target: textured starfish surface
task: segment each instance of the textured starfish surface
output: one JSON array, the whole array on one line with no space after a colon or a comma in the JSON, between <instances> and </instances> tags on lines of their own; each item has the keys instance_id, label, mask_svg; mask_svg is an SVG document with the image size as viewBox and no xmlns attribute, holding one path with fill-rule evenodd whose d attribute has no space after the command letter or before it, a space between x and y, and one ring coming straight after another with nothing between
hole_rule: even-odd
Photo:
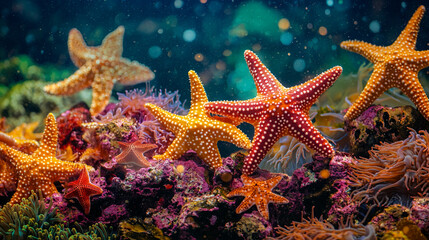
<instances>
[{"instance_id":1,"label":"textured starfish surface","mask_svg":"<svg viewBox=\"0 0 429 240\"><path fill-rule=\"evenodd\" d=\"M18 126L11 131L7 133L10 136L16 139L17 140L40 140L41 136L41 134L39 133L34 133L35 130L39 124L39 122L34 122L27 124L28 123L24 123Z\"/></svg>"},{"instance_id":2,"label":"textured starfish surface","mask_svg":"<svg viewBox=\"0 0 429 240\"><path fill-rule=\"evenodd\" d=\"M242 196L246 197L237 208L235 213L239 214L249 209L255 204L260 214L267 220L269 219L268 203L287 203L289 202L286 198L276 194L272 193L272 189L281 181L282 177L278 176L264 181L256 180L245 175L242 175L241 178L244 184L243 187L232 190L226 197Z\"/></svg>"},{"instance_id":3,"label":"textured starfish surface","mask_svg":"<svg viewBox=\"0 0 429 240\"><path fill-rule=\"evenodd\" d=\"M429 66L429 50L423 51L418 51L414 50L416 44L419 26L425 10L425 6L420 6L416 11L405 28L393 44L387 47L377 46L361 41L345 41L341 43L341 47L347 50L355 52L365 57L374 64L374 70L364 89L358 98L348 110L344 119L351 120L356 118L364 111L383 93L390 88L395 87L400 89L404 94L408 96L427 120L429 120L429 101L418 79L418 71Z\"/></svg>"},{"instance_id":4,"label":"textured starfish surface","mask_svg":"<svg viewBox=\"0 0 429 240\"><path fill-rule=\"evenodd\" d=\"M17 184L17 188L10 202L12 204L19 203L23 198L27 198L31 195L31 191L40 189L44 197L50 196L58 190L54 187L54 182L62 179L66 179L74 174L79 170L87 166L83 164L67 162L59 160L55 157L57 145L58 131L56 121L53 114L49 114L46 119L45 124L45 129L40 143L40 147L30 155L15 149L3 143L0 143L0 158L15 169L18 183Z\"/></svg>"},{"instance_id":5,"label":"textured starfish surface","mask_svg":"<svg viewBox=\"0 0 429 240\"><path fill-rule=\"evenodd\" d=\"M255 126L255 132L251 150L245 160L243 168L243 173L247 175L252 174L264 157L279 138L285 135L291 135L318 152L322 155L327 157L331 157L335 154L333 148L329 143L312 124L308 114L310 108L321 94L332 85L342 72L342 68L337 66L302 84L291 88L285 88L271 73L254 53L248 50L244 54L247 63L256 85L257 91L257 96L253 99L242 101L226 101L212 102L205 104L205 108L211 113L223 115L232 118L240 119Z\"/></svg>"},{"instance_id":6,"label":"textured starfish surface","mask_svg":"<svg viewBox=\"0 0 429 240\"><path fill-rule=\"evenodd\" d=\"M91 183L90 180L89 174L86 168L83 168L80 174L78 179L67 184L67 193L63 196L67 199L72 198L76 198L79 202L83 208L86 215L90 213L90 197L96 195L102 194L103 190L98 186Z\"/></svg>"},{"instance_id":7,"label":"textured starfish surface","mask_svg":"<svg viewBox=\"0 0 429 240\"><path fill-rule=\"evenodd\" d=\"M118 81L122 84L129 85L151 80L154 78L154 73L147 67L135 61L131 61L121 57L123 49L122 45L123 43L124 27L120 26L114 31L105 37L100 47L88 47L85 43L81 34L77 29L72 29L69 34L68 45L70 55L73 62L79 69L70 77L60 82L45 86L45 92L56 95L70 95L91 86L93 94L91 107L90 111L93 116L102 111L109 101L114 83Z\"/></svg>"},{"instance_id":8,"label":"textured starfish surface","mask_svg":"<svg viewBox=\"0 0 429 240\"><path fill-rule=\"evenodd\" d=\"M117 161L118 164L122 164L129 165L139 168L147 167L151 166L150 163L144 155L144 153L145 153L153 149L157 148L157 144L145 144L140 142L140 141L136 141L131 143L118 142L119 145L122 151L120 154L115 157Z\"/></svg>"},{"instance_id":9,"label":"textured starfish surface","mask_svg":"<svg viewBox=\"0 0 429 240\"><path fill-rule=\"evenodd\" d=\"M187 150L194 150L200 158L206 162L212 169L216 169L222 165L222 160L217 145L217 141L224 141L232 143L242 148L249 149L251 146L251 142L245 134L235 126L229 123L221 121L211 117L204 108L204 104L208 102L205 91L198 75L193 71L188 72L191 88L191 105L189 113L185 116L180 116L166 111L152 104L146 103L145 107L154 115L156 119L170 131L175 134L175 139L163 155L156 155L152 158L157 160L172 159L177 159L183 155Z\"/></svg>"}]
</instances>

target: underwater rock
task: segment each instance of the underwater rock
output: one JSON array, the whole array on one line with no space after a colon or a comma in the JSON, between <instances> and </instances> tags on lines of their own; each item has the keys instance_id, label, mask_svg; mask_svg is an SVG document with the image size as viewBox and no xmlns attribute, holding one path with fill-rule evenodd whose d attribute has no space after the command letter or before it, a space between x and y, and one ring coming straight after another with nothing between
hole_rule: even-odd
<instances>
[{"instance_id":1,"label":"underwater rock","mask_svg":"<svg viewBox=\"0 0 429 240\"><path fill-rule=\"evenodd\" d=\"M419 198L414 198L412 204L411 211L411 215L410 219L417 223L418 226L427 234L429 234L429 197L421 197Z\"/></svg>"},{"instance_id":2,"label":"underwater rock","mask_svg":"<svg viewBox=\"0 0 429 240\"><path fill-rule=\"evenodd\" d=\"M345 121L345 128L350 137L350 152L357 156L365 157L369 157L368 152L373 146L382 142L386 142L390 143L408 138L409 132L409 128L415 129L416 131L429 128L429 122L422 116L420 112L413 107L409 106L389 107L375 105L370 107L357 118L354 121Z\"/></svg>"},{"instance_id":3,"label":"underwater rock","mask_svg":"<svg viewBox=\"0 0 429 240\"><path fill-rule=\"evenodd\" d=\"M243 215L239 221L235 223L229 222L225 225L226 229L236 234L237 235L235 239L239 238L242 239L250 239L248 240L257 239L265 239L271 235L273 231L272 225L254 210L251 214L247 213Z\"/></svg>"},{"instance_id":4,"label":"underwater rock","mask_svg":"<svg viewBox=\"0 0 429 240\"><path fill-rule=\"evenodd\" d=\"M169 238L163 234L161 230L152 224L145 223L142 219L138 218L132 218L122 221L119 225L119 235L122 240L168 240Z\"/></svg>"}]
</instances>

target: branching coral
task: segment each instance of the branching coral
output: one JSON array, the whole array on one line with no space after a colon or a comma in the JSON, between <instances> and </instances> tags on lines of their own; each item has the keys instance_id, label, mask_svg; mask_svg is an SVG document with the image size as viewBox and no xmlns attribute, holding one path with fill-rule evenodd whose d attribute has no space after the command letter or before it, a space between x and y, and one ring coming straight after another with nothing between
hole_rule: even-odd
<instances>
[{"instance_id":1,"label":"branching coral","mask_svg":"<svg viewBox=\"0 0 429 240\"><path fill-rule=\"evenodd\" d=\"M409 197L421 195L426 197L429 192L429 154L428 150L429 142L429 133L425 131L420 131L418 135L413 129L407 139L390 144L384 143L377 145L369 152L370 156L368 159L363 158L356 164L351 164L352 170L352 186L357 188L353 193L353 198L365 201L374 200L377 205L389 204L393 202L394 197L398 197L403 204L409 202Z\"/></svg>"}]
</instances>

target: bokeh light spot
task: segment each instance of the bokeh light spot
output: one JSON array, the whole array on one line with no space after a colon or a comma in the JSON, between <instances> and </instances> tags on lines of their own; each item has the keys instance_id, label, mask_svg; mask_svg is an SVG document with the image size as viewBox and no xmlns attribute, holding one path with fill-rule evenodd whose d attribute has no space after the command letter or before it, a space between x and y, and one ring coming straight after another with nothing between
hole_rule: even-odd
<instances>
[{"instance_id":1,"label":"bokeh light spot","mask_svg":"<svg viewBox=\"0 0 429 240\"><path fill-rule=\"evenodd\" d=\"M280 40L283 45L290 45L292 43L293 39L293 35L291 33L287 32L283 33L280 37Z\"/></svg>"},{"instance_id":2,"label":"bokeh light spot","mask_svg":"<svg viewBox=\"0 0 429 240\"><path fill-rule=\"evenodd\" d=\"M196 32L192 29L188 29L183 32L183 39L187 42L191 42L195 40L196 36Z\"/></svg>"},{"instance_id":3,"label":"bokeh light spot","mask_svg":"<svg viewBox=\"0 0 429 240\"><path fill-rule=\"evenodd\" d=\"M255 44L252 46L252 50L256 52L261 50L261 45L259 44Z\"/></svg>"},{"instance_id":4,"label":"bokeh light spot","mask_svg":"<svg viewBox=\"0 0 429 240\"><path fill-rule=\"evenodd\" d=\"M334 5L334 1L332 0L327 0L326 2L327 6L332 7Z\"/></svg>"},{"instance_id":5,"label":"bokeh light spot","mask_svg":"<svg viewBox=\"0 0 429 240\"><path fill-rule=\"evenodd\" d=\"M181 0L175 0L174 3L175 8L181 8L183 5L183 1Z\"/></svg>"},{"instance_id":6,"label":"bokeh light spot","mask_svg":"<svg viewBox=\"0 0 429 240\"><path fill-rule=\"evenodd\" d=\"M380 24L377 20L373 20L369 25L369 29L374 33L378 33L380 30Z\"/></svg>"},{"instance_id":7,"label":"bokeh light spot","mask_svg":"<svg viewBox=\"0 0 429 240\"><path fill-rule=\"evenodd\" d=\"M327 28L323 26L319 27L319 31L318 29L319 34L323 36L327 35Z\"/></svg>"},{"instance_id":8,"label":"bokeh light spot","mask_svg":"<svg viewBox=\"0 0 429 240\"><path fill-rule=\"evenodd\" d=\"M150 47L148 50L149 56L154 59L159 57L161 55L162 51L162 49L158 46L155 45L155 46Z\"/></svg>"},{"instance_id":9,"label":"bokeh light spot","mask_svg":"<svg viewBox=\"0 0 429 240\"><path fill-rule=\"evenodd\" d=\"M218 61L216 64L216 69L222 71L224 71L226 68L226 63L223 61Z\"/></svg>"},{"instance_id":10,"label":"bokeh light spot","mask_svg":"<svg viewBox=\"0 0 429 240\"><path fill-rule=\"evenodd\" d=\"M222 54L223 54L223 56L227 57L231 55L232 53L232 51L228 49L225 49Z\"/></svg>"},{"instance_id":11,"label":"bokeh light spot","mask_svg":"<svg viewBox=\"0 0 429 240\"><path fill-rule=\"evenodd\" d=\"M289 29L290 27L290 23L288 19L284 18L283 18L279 20L278 25L279 29L283 31Z\"/></svg>"},{"instance_id":12,"label":"bokeh light spot","mask_svg":"<svg viewBox=\"0 0 429 240\"><path fill-rule=\"evenodd\" d=\"M325 11L325 15L329 16L331 12L330 9L326 9Z\"/></svg>"},{"instance_id":13,"label":"bokeh light spot","mask_svg":"<svg viewBox=\"0 0 429 240\"><path fill-rule=\"evenodd\" d=\"M198 62L202 62L204 59L204 55L200 53L198 53L194 55L194 59Z\"/></svg>"},{"instance_id":14,"label":"bokeh light spot","mask_svg":"<svg viewBox=\"0 0 429 240\"><path fill-rule=\"evenodd\" d=\"M296 72L301 72L305 69L306 65L306 64L304 60L305 59L296 59L293 64L293 67Z\"/></svg>"}]
</instances>

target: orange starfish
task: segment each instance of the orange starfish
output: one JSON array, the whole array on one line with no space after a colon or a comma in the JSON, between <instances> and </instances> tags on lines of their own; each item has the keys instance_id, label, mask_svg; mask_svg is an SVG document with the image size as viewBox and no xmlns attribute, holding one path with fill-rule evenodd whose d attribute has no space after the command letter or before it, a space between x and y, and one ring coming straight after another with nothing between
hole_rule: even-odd
<instances>
[{"instance_id":1,"label":"orange starfish","mask_svg":"<svg viewBox=\"0 0 429 240\"><path fill-rule=\"evenodd\" d=\"M351 120L356 118L364 111L383 93L390 88L397 87L411 99L425 118L429 121L429 100L422 87L418 79L418 71L429 66L429 50L423 51L418 51L414 50L416 43L419 27L422 18L425 10L425 6L420 6L416 11L405 28L393 44L387 47L376 46L362 41L345 41L340 44L342 48L358 53L365 57L374 64L374 70L364 89L358 98L348 110L344 119Z\"/></svg>"},{"instance_id":2,"label":"orange starfish","mask_svg":"<svg viewBox=\"0 0 429 240\"><path fill-rule=\"evenodd\" d=\"M45 86L45 92L56 95L71 95L92 85L93 94L91 107L90 111L93 116L102 111L109 101L114 83L118 81L122 84L130 85L151 80L154 78L154 73L147 67L135 61L131 61L121 57L123 49L122 44L123 41L124 27L120 26L114 31L105 37L100 47L88 47L85 43L81 34L77 29L72 29L69 34L68 45L70 55L73 62L79 69L70 77L60 82Z\"/></svg>"},{"instance_id":3,"label":"orange starfish","mask_svg":"<svg viewBox=\"0 0 429 240\"><path fill-rule=\"evenodd\" d=\"M89 214L90 210L90 197L96 195L102 194L103 190L99 187L98 186L91 183L90 180L89 174L86 168L83 168L79 177L77 180L68 183L67 186L68 192L63 196L67 199L72 198L76 198L79 202L83 208L86 215Z\"/></svg>"},{"instance_id":4,"label":"orange starfish","mask_svg":"<svg viewBox=\"0 0 429 240\"><path fill-rule=\"evenodd\" d=\"M241 178L244 184L243 187L232 190L226 197L242 196L246 197L237 208L235 213L239 214L249 209L255 204L260 214L267 220L269 219L268 203L287 203L289 202L286 198L276 194L272 193L272 189L282 180L282 176L279 176L263 181L256 180L251 178L246 175L242 175Z\"/></svg>"},{"instance_id":5,"label":"orange starfish","mask_svg":"<svg viewBox=\"0 0 429 240\"><path fill-rule=\"evenodd\" d=\"M222 160L217 145L217 141L225 141L233 143L239 147L247 149L251 147L251 142L245 134L235 126L229 123L218 120L210 117L209 113L204 108L204 104L209 101L199 77L194 71L188 71L191 87L191 108L187 116L181 116L170 113L152 104L146 103L145 107L154 115L156 119L170 131L174 133L176 137L171 145L167 149L165 153L161 155L156 155L152 158L158 160L173 159L177 159L187 151L192 150L196 151L197 155L209 165L211 169L216 169L222 165Z\"/></svg>"},{"instance_id":6,"label":"orange starfish","mask_svg":"<svg viewBox=\"0 0 429 240\"><path fill-rule=\"evenodd\" d=\"M41 141L40 146L35 152L30 155L15 149L0 142L0 157L6 162L16 169L18 181L17 189L10 202L12 204L19 203L22 198L27 198L31 195L31 191L40 189L44 197L48 197L57 192L57 190L54 185L54 182L62 179L66 179L76 173L77 170L85 168L84 164L61 161L55 157L56 153L58 133L58 129L54 115L50 113L47 117L45 123L45 129Z\"/></svg>"},{"instance_id":7,"label":"orange starfish","mask_svg":"<svg viewBox=\"0 0 429 240\"><path fill-rule=\"evenodd\" d=\"M132 165L139 168L147 167L151 166L149 161L148 161L144 155L144 153L153 149L157 148L157 145L153 144L143 144L139 142L141 141L136 141L132 143L118 142L122 150L120 154L116 156L117 162L119 164Z\"/></svg>"}]
</instances>

